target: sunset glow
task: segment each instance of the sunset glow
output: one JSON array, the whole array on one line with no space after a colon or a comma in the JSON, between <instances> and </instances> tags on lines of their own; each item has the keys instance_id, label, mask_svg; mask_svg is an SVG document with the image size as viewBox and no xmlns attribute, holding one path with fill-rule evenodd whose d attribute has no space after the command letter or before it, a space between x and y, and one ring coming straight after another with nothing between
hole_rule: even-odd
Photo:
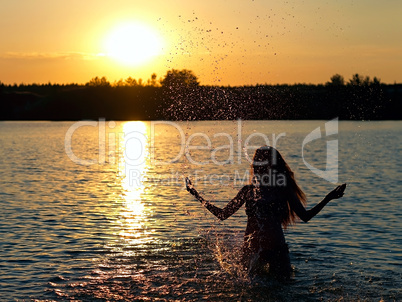
<instances>
[{"instance_id":1,"label":"sunset glow","mask_svg":"<svg viewBox=\"0 0 402 302\"><path fill-rule=\"evenodd\" d=\"M106 55L112 58L123 64L132 66L135 65L143 65L162 52L162 40L155 31L153 31L150 27L137 23L127 23L114 28L107 36L105 40Z\"/></svg>"},{"instance_id":2,"label":"sunset glow","mask_svg":"<svg viewBox=\"0 0 402 302\"><path fill-rule=\"evenodd\" d=\"M197 75L202 85L240 85L309 83L316 84L325 83L335 73L343 75L348 81L354 73L380 78L383 83L402 82L402 40L396 38L402 35L402 20L399 16L402 6L401 1L337 1L323 2L318 0L277 2L273 1L187 1L177 0L172 2L157 0L149 2L128 1L124 0L117 3L106 1L89 2L75 1L67 3L47 0L39 1L18 1L4 0L0 12L1 25L0 30L0 81L5 84L22 83L85 83L95 76L104 76L111 82L130 77L146 79L155 72L160 78L170 69L190 69Z\"/></svg>"}]
</instances>

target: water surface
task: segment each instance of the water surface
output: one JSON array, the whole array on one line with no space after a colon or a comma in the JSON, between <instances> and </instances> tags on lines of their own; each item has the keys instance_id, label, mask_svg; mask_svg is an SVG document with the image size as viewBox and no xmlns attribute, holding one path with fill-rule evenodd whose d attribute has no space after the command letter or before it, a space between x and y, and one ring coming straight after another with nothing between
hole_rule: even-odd
<instances>
[{"instance_id":1,"label":"water surface","mask_svg":"<svg viewBox=\"0 0 402 302\"><path fill-rule=\"evenodd\" d=\"M0 170L1 174L0 199L0 296L2 301L29 299L65 301L184 300L195 301L201 300L220 301L229 299L249 301L340 301L396 301L401 300L401 189L402 182L401 145L402 122L340 122L338 135L320 139L305 145L304 160L320 169L325 169L327 141L337 139L339 146L339 182L349 183L344 199L332 202L308 224L300 223L286 231L292 263L295 267L294 280L288 285L252 280L240 276L235 265L247 219L243 208L226 222L219 222L183 189L183 176L189 175L206 197L222 206L235 195L246 179L249 164L244 153L247 149L252 157L252 146L264 144L263 133L271 142L281 134L275 144L295 172L298 182L307 194L311 207L335 186L312 173L302 161L302 143L307 134L319 127L324 131L324 121L253 121L185 122L173 124L144 122L102 122L96 127L89 125L78 128L71 136L73 157L66 154L65 141L73 122L0 122ZM195 145L208 147L198 151Z\"/></svg>"}]
</instances>

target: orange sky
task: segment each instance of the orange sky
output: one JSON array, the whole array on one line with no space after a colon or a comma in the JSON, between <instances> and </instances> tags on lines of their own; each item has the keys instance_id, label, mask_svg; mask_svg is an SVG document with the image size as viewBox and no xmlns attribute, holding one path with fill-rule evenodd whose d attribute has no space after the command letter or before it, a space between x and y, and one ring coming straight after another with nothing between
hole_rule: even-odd
<instances>
[{"instance_id":1,"label":"orange sky","mask_svg":"<svg viewBox=\"0 0 402 302\"><path fill-rule=\"evenodd\" d=\"M154 71L160 77L172 68L193 70L203 85L228 85L292 83L325 83L333 74L338 73L349 79L355 73L379 78L386 83L402 82L402 2L395 0L376 1L368 0L350 1L342 0L325 2L316 0L302 1L233 0L173 1L154 0L150 1L98 1L2 0L0 14L0 81L7 84L20 83L84 83L96 76L106 76L111 82L129 77L148 79ZM158 55L140 65L129 66L110 57L105 46L106 37L111 30L126 22L138 22L149 28L157 34L163 46Z\"/></svg>"}]
</instances>

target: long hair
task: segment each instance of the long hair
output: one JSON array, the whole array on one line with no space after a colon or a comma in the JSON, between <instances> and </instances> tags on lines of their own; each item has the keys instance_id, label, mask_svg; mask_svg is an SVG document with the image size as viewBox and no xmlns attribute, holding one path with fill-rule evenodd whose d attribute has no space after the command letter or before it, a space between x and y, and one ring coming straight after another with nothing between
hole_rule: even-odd
<instances>
[{"instance_id":1,"label":"long hair","mask_svg":"<svg viewBox=\"0 0 402 302\"><path fill-rule=\"evenodd\" d=\"M251 173L253 181L257 181L257 183L263 187L276 187L281 190L286 198L286 202L282 204L278 205L278 214L280 217L283 227L285 228L290 224L294 224L297 219L296 213L290 208L288 197L292 191L305 206L306 204L306 197L304 193L297 184L293 172L285 161L280 153L274 147L264 146L256 150L251 167ZM269 182L264 181L264 177L269 176Z\"/></svg>"}]
</instances>

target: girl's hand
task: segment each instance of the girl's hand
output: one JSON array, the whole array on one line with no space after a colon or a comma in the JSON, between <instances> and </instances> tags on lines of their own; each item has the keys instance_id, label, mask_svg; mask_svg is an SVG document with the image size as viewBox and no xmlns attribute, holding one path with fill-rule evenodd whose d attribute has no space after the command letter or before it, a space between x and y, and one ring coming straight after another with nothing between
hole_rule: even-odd
<instances>
[{"instance_id":1,"label":"girl's hand","mask_svg":"<svg viewBox=\"0 0 402 302\"><path fill-rule=\"evenodd\" d=\"M189 178L187 177L185 178L186 184L186 188L189 193L195 196L196 196L197 192L193 186Z\"/></svg>"},{"instance_id":2,"label":"girl's hand","mask_svg":"<svg viewBox=\"0 0 402 302\"><path fill-rule=\"evenodd\" d=\"M344 192L346 188L346 183L337 187L327 195L327 198L331 200L341 198L344 194Z\"/></svg>"}]
</instances>

